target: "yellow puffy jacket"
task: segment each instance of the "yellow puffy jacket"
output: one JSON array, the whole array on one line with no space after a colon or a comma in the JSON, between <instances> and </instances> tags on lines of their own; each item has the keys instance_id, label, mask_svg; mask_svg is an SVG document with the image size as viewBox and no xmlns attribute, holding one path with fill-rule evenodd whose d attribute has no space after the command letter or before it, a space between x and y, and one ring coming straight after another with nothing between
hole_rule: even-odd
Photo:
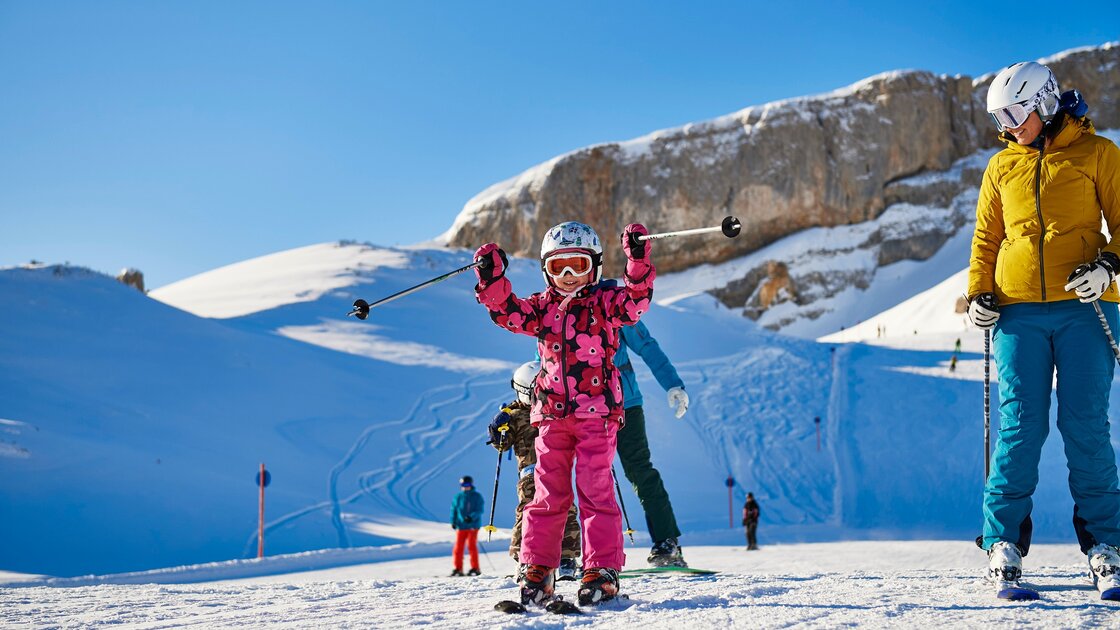
<instances>
[{"instance_id":1,"label":"yellow puffy jacket","mask_svg":"<svg viewBox=\"0 0 1120 630\"><path fill-rule=\"evenodd\" d=\"M994 292L1000 305L1027 302L1052 302L1077 298L1074 293L1063 290L1069 274L1079 265L1094 260L1102 250L1120 254L1120 149L1108 139L1096 135L1089 118L1070 118L1044 151L1018 144L1006 134L1000 138L1009 145L992 157L987 166L980 189L970 263L968 293L970 299L983 292ZM1114 302L1120 300L1114 283L1102 298ZM1111 235L1111 243L1102 232L1102 216Z\"/></svg>"}]
</instances>

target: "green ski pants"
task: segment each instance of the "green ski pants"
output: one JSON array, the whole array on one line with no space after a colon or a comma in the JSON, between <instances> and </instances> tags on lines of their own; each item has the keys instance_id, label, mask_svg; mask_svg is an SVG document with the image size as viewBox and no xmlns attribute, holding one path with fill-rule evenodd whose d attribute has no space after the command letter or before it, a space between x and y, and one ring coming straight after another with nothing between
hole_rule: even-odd
<instances>
[{"instance_id":1,"label":"green ski pants","mask_svg":"<svg viewBox=\"0 0 1120 630\"><path fill-rule=\"evenodd\" d=\"M648 530L652 539L656 543L666 539L679 537L681 533L678 527L670 500L658 470L652 464L645 424L644 412L641 405L625 409L625 425L618 433L617 453L626 477L630 482L644 510Z\"/></svg>"}]
</instances>

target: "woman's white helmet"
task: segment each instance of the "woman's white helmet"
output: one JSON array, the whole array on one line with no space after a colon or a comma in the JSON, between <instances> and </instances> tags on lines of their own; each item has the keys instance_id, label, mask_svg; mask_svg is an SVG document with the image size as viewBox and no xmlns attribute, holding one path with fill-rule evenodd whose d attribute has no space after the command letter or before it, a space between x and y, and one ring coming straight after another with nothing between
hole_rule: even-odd
<instances>
[{"instance_id":1,"label":"woman's white helmet","mask_svg":"<svg viewBox=\"0 0 1120 630\"><path fill-rule=\"evenodd\" d=\"M511 383L512 388L516 391L518 400L526 404L531 404L532 400L535 380L537 375L540 371L541 365L539 361L531 361L523 364L514 371Z\"/></svg>"},{"instance_id":2,"label":"woman's white helmet","mask_svg":"<svg viewBox=\"0 0 1120 630\"><path fill-rule=\"evenodd\" d=\"M1049 68L1036 62L1019 62L1000 71L991 82L987 95L987 110L992 116L1000 131L1021 126L1032 111L1037 111L1044 122L1049 122L1060 109L1060 91L1059 84Z\"/></svg>"},{"instance_id":3,"label":"woman's white helmet","mask_svg":"<svg viewBox=\"0 0 1120 630\"><path fill-rule=\"evenodd\" d=\"M542 240L540 255L542 269L546 282L551 283L548 274L544 272L544 261L553 253L562 250L582 250L591 255L594 269L594 283L600 281L602 276L602 257L603 249L597 233L589 226L583 223L572 221L561 223L549 229Z\"/></svg>"}]
</instances>

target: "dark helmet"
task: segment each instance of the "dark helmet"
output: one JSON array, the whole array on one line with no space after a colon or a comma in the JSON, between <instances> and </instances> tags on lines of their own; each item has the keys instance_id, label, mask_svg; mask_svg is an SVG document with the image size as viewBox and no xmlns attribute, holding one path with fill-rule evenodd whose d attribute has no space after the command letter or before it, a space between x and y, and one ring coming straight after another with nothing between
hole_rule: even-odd
<instances>
[{"instance_id":1,"label":"dark helmet","mask_svg":"<svg viewBox=\"0 0 1120 630\"><path fill-rule=\"evenodd\" d=\"M460 479L460 485L463 487L472 487L474 486L473 482L473 478L470 475L464 476Z\"/></svg>"}]
</instances>

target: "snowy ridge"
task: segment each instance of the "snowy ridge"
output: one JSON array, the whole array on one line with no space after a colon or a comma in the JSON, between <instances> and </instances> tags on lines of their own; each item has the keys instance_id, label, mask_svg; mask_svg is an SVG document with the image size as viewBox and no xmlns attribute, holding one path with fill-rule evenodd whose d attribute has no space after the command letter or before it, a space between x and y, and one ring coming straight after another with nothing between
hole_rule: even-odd
<instances>
[{"instance_id":1,"label":"snowy ridge","mask_svg":"<svg viewBox=\"0 0 1120 630\"><path fill-rule=\"evenodd\" d=\"M228 318L296 302L313 301L333 290L355 284L362 274L381 268L401 268L407 263L405 253L386 248L356 247L350 242L317 244L255 258L223 267L155 289L150 294L153 298L204 317Z\"/></svg>"}]
</instances>

